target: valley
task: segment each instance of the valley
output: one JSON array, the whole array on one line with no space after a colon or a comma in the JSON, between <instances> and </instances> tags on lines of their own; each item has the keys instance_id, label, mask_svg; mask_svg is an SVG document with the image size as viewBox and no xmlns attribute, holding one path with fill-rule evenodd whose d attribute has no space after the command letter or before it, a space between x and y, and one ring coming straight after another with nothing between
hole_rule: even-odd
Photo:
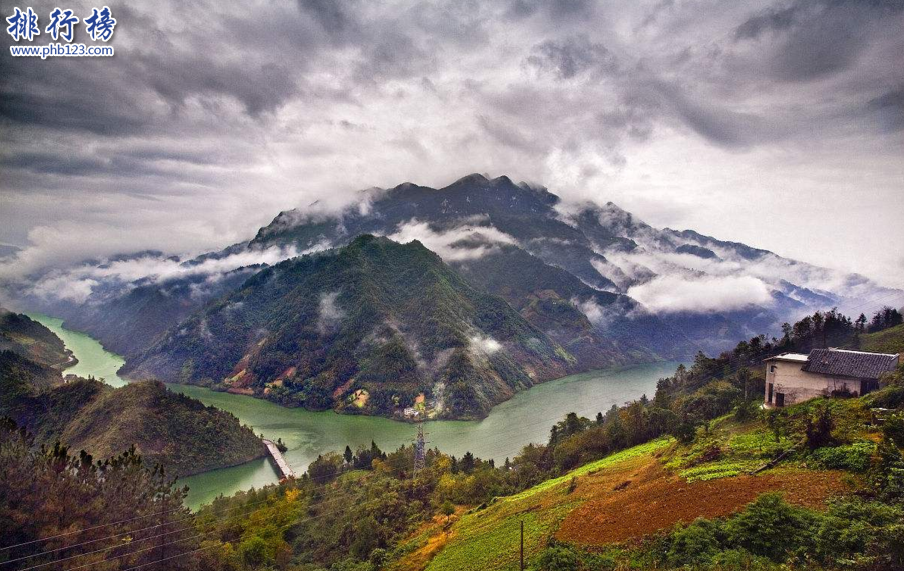
<instances>
[{"instance_id":1,"label":"valley","mask_svg":"<svg viewBox=\"0 0 904 571\"><path fill-rule=\"evenodd\" d=\"M487 417L479 421L432 421L425 424L430 446L460 456L468 451L501 464L508 457L514 457L526 444L546 441L550 424L572 410L588 415L655 392L657 380L672 374L678 362L660 362L571 375L536 386L493 408ZM300 474L322 453L341 451L345 446L369 446L372 440L388 451L412 442L415 432L412 424L376 417L342 415L329 411L316 412L297 408L287 408L261 399L189 385L169 384L169 389L231 413L258 433L272 440L281 439L290 449L284 454L291 466ZM195 508L218 496L275 483L278 478L266 458L241 465L212 471L181 479L179 483L190 486L186 504ZM32 316L71 345L80 362L91 363L96 376L112 383L125 383L114 373L123 361L87 335L66 329L58 319L36 315Z\"/></svg>"}]
</instances>

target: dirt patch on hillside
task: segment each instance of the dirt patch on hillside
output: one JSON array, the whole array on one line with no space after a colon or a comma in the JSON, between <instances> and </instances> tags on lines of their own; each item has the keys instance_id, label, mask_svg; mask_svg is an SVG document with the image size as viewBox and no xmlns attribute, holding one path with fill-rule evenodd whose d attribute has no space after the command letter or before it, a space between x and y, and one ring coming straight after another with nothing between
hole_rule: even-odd
<instances>
[{"instance_id":1,"label":"dirt patch on hillside","mask_svg":"<svg viewBox=\"0 0 904 571\"><path fill-rule=\"evenodd\" d=\"M422 543L415 549L405 555L399 560L391 564L388 569L392 571L421 571L427 567L432 559L440 552L454 535L452 526L466 511L464 507L457 506L454 513L448 519L444 516L435 516L412 534L412 538L426 535L426 541ZM408 541L416 541L415 538Z\"/></svg>"},{"instance_id":2,"label":"dirt patch on hillside","mask_svg":"<svg viewBox=\"0 0 904 571\"><path fill-rule=\"evenodd\" d=\"M789 502L810 507L822 507L825 499L842 491L841 472L821 471L789 470L757 476L740 476L709 481L688 483L683 479L666 471L658 462L653 461L614 486L611 478L588 478L576 491L589 499L566 516L555 536L558 540L589 545L601 545L637 539L662 529L670 528L679 522L689 522L698 517L714 518L728 515L741 509L762 493L770 491L781 491Z\"/></svg>"}]
</instances>

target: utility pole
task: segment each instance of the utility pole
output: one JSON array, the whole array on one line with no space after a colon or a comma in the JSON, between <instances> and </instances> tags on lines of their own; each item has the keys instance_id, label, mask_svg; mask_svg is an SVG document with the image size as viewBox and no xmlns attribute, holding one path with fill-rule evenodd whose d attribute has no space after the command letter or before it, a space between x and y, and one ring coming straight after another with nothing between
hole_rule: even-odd
<instances>
[{"instance_id":1,"label":"utility pole","mask_svg":"<svg viewBox=\"0 0 904 571\"><path fill-rule=\"evenodd\" d=\"M524 523L521 519L520 526L520 570L524 571L525 567L524 566Z\"/></svg>"},{"instance_id":2,"label":"utility pole","mask_svg":"<svg viewBox=\"0 0 904 571\"><path fill-rule=\"evenodd\" d=\"M422 422L417 422L417 434L414 451L414 469L415 473L425 468L425 454L426 450L425 445L426 444Z\"/></svg>"}]
</instances>

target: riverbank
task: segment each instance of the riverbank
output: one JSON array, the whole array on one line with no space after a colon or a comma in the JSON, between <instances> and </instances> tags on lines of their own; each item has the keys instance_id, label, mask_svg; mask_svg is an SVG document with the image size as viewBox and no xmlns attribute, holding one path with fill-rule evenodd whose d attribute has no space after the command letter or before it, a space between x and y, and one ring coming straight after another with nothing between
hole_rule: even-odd
<instances>
[{"instance_id":1,"label":"riverbank","mask_svg":"<svg viewBox=\"0 0 904 571\"><path fill-rule=\"evenodd\" d=\"M63 366L63 375L71 374L85 378L92 377L114 387L125 386L128 382L118 376L117 372L125 362L122 357L106 350L98 341L83 333L67 329L63 325L63 320L58 318L36 313L27 313L29 317L48 328L61 339L76 360Z\"/></svg>"},{"instance_id":2,"label":"riverbank","mask_svg":"<svg viewBox=\"0 0 904 571\"><path fill-rule=\"evenodd\" d=\"M654 392L658 379L673 374L678 363L662 362L581 373L547 382L518 393L511 399L496 406L486 418L478 421L430 421L425 423L428 445L459 457L468 451L480 457L501 463L518 453L526 444L547 441L550 426L571 411L590 417L609 408ZM239 420L270 440L280 439L289 447L284 457L292 469L301 474L321 454L376 443L385 451L414 441L416 429L411 424L379 417L336 414L332 411L318 412L282 407L269 401L194 386L170 384L168 388L234 414ZM181 479L179 483L190 486L188 505L194 508L218 496L275 482L279 479L267 460L257 460L240 466L216 470ZM122 365L122 358L105 350L97 341L86 335L64 329L60 320L35 315L42 323L60 336L77 357L94 371L93 375L117 386L126 383L114 373Z\"/></svg>"}]
</instances>

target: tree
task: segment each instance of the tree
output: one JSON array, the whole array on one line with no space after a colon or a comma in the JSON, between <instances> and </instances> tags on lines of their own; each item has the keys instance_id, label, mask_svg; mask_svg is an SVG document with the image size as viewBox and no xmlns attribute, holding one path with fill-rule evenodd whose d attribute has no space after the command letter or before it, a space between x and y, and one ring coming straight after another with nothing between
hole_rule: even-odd
<instances>
[{"instance_id":1,"label":"tree","mask_svg":"<svg viewBox=\"0 0 904 571\"><path fill-rule=\"evenodd\" d=\"M476 464L474 455L468 450L462 458L460 462L460 466L461 470L466 474L472 473L474 469Z\"/></svg>"},{"instance_id":2,"label":"tree","mask_svg":"<svg viewBox=\"0 0 904 571\"><path fill-rule=\"evenodd\" d=\"M344 457L346 464L351 464L353 459L353 454L351 448L347 445L344 452Z\"/></svg>"},{"instance_id":3,"label":"tree","mask_svg":"<svg viewBox=\"0 0 904 571\"><path fill-rule=\"evenodd\" d=\"M325 455L319 455L317 459L309 466L307 474L314 482L322 484L334 479L337 475L343 462L343 458L337 454L332 452Z\"/></svg>"},{"instance_id":4,"label":"tree","mask_svg":"<svg viewBox=\"0 0 904 571\"><path fill-rule=\"evenodd\" d=\"M738 370L736 377L737 386L743 390L743 397L745 401L749 399L749 388L751 380L751 375L750 371L747 367L743 367Z\"/></svg>"}]
</instances>

